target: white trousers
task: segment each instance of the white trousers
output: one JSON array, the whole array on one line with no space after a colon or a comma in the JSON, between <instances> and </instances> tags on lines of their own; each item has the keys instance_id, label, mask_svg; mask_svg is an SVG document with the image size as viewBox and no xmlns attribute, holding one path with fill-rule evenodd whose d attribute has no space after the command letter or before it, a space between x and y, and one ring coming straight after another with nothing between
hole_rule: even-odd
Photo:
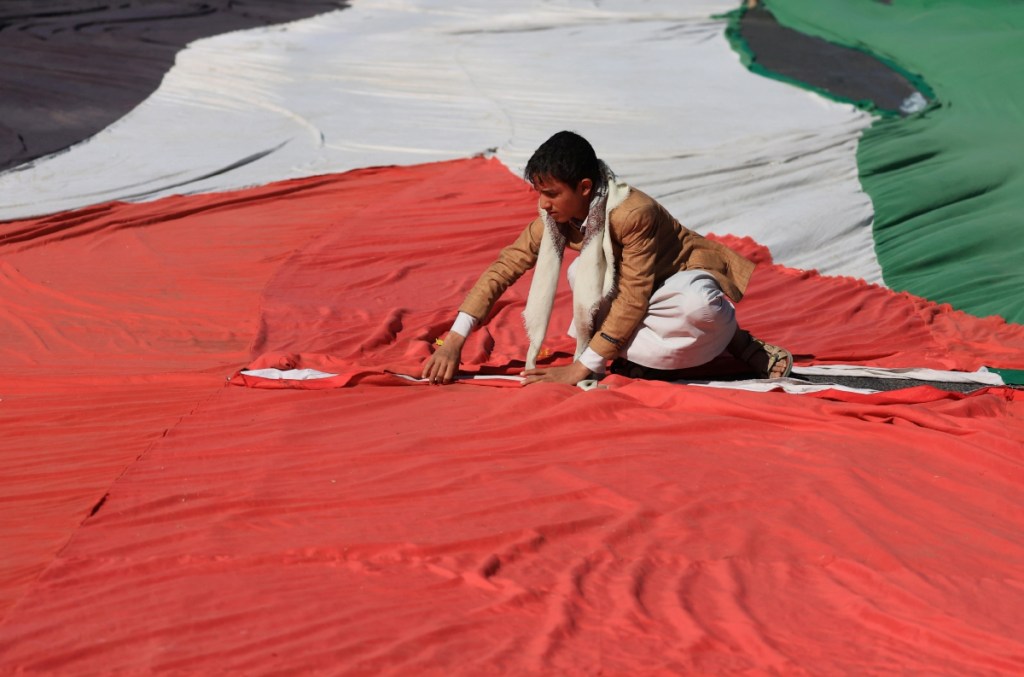
<instances>
[{"instance_id":1,"label":"white trousers","mask_svg":"<svg viewBox=\"0 0 1024 677\"><path fill-rule=\"evenodd\" d=\"M641 325L620 352L620 356L637 364L656 369L682 369L702 365L712 360L724 351L735 333L737 326L734 307L711 274L701 270L680 271L668 278L653 294ZM594 325L599 327L610 306L610 300L605 300L599 309ZM578 258L568 268L569 284L573 286ZM569 336L576 337L575 325L570 325Z\"/></svg>"}]
</instances>

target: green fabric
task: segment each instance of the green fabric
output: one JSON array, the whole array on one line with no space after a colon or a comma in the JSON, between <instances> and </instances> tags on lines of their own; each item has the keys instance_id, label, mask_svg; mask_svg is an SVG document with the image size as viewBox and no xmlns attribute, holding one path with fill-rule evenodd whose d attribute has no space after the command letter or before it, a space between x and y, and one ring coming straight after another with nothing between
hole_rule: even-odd
<instances>
[{"instance_id":1,"label":"green fabric","mask_svg":"<svg viewBox=\"0 0 1024 677\"><path fill-rule=\"evenodd\" d=\"M1004 383L1012 385L1024 385L1024 370L1020 370L1004 369L988 367L990 371L997 373L1002 377Z\"/></svg>"},{"instance_id":2,"label":"green fabric","mask_svg":"<svg viewBox=\"0 0 1024 677\"><path fill-rule=\"evenodd\" d=\"M981 316L997 314L1011 321L1024 324L1024 2L1017 0L893 0L890 5L875 0L771 0L765 4L782 25L850 47L862 49L923 77L939 101L924 112L905 118L882 118L866 131L857 151L862 184L874 203L876 251L886 284Z\"/></svg>"}]
</instances>

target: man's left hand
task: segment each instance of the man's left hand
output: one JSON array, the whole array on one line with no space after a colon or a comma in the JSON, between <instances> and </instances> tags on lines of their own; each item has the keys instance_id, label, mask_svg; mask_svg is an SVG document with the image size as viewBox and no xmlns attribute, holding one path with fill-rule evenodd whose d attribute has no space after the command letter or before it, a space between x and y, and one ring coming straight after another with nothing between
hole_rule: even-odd
<instances>
[{"instance_id":1,"label":"man's left hand","mask_svg":"<svg viewBox=\"0 0 1024 677\"><path fill-rule=\"evenodd\" d=\"M571 385L575 385L580 381L590 378L593 373L586 367L578 361L568 365L550 367L534 368L521 373L525 378L522 385L529 385L533 383L542 382L562 383Z\"/></svg>"}]
</instances>

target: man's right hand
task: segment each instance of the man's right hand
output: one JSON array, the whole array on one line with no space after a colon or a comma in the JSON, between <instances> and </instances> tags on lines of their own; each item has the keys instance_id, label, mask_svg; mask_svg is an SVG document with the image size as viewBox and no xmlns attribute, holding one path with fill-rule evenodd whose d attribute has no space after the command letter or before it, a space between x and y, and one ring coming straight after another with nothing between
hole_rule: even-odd
<instances>
[{"instance_id":1,"label":"man's right hand","mask_svg":"<svg viewBox=\"0 0 1024 677\"><path fill-rule=\"evenodd\" d=\"M427 360L424 364L421 377L433 384L446 384L451 383L457 373L460 362L462 349L466 339L462 335L455 332L449 331L442 343Z\"/></svg>"}]
</instances>

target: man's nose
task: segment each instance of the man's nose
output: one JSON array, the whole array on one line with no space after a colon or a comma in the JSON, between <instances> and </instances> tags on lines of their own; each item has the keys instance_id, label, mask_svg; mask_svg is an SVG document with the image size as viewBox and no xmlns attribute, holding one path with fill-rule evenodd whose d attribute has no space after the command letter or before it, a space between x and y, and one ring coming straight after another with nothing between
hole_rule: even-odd
<instances>
[{"instance_id":1,"label":"man's nose","mask_svg":"<svg viewBox=\"0 0 1024 677\"><path fill-rule=\"evenodd\" d=\"M551 202L548 198L540 197L538 203L539 201L539 208L545 212L549 212L552 206Z\"/></svg>"}]
</instances>

